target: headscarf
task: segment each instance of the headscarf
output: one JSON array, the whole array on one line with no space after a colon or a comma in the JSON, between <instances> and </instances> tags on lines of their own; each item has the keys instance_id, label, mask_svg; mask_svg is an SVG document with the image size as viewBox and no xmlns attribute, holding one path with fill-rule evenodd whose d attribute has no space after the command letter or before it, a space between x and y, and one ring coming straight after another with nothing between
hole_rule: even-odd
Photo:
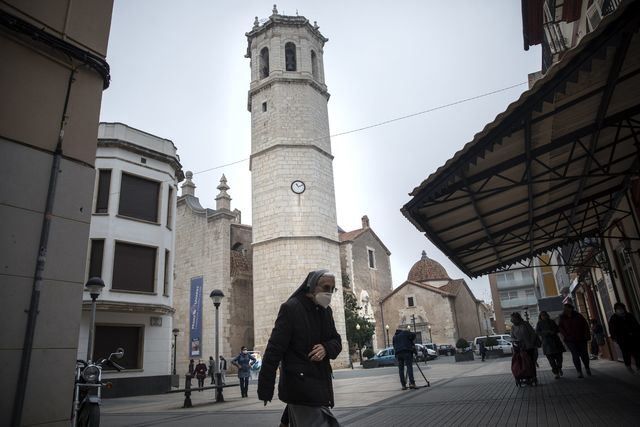
<instances>
[{"instance_id":1,"label":"headscarf","mask_svg":"<svg viewBox=\"0 0 640 427\"><path fill-rule=\"evenodd\" d=\"M303 283L296 290L290 297L292 298L300 294L305 294L313 291L315 288L319 280L324 274L329 273L329 270L316 270L310 272L307 276Z\"/></svg>"}]
</instances>

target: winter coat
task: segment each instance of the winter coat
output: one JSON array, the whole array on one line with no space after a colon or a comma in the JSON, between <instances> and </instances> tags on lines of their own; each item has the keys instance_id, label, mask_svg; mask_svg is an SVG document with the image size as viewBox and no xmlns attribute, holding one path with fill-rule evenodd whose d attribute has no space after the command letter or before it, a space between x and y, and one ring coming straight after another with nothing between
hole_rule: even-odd
<instances>
[{"instance_id":1,"label":"winter coat","mask_svg":"<svg viewBox=\"0 0 640 427\"><path fill-rule=\"evenodd\" d=\"M537 347L537 342L538 338L536 333L532 326L526 320L521 323L512 325L511 337L518 341L521 349L528 350L533 349Z\"/></svg>"},{"instance_id":2,"label":"winter coat","mask_svg":"<svg viewBox=\"0 0 640 427\"><path fill-rule=\"evenodd\" d=\"M543 354L547 355L565 352L566 350L558 334L559 332L559 327L553 320L549 319L539 320L536 326L536 332L541 337Z\"/></svg>"},{"instance_id":3,"label":"winter coat","mask_svg":"<svg viewBox=\"0 0 640 427\"><path fill-rule=\"evenodd\" d=\"M569 316L562 314L559 319L559 330L563 337L565 342L576 343L589 341L590 337L590 328L587 321L580 313L573 311L572 315Z\"/></svg>"},{"instance_id":4,"label":"winter coat","mask_svg":"<svg viewBox=\"0 0 640 427\"><path fill-rule=\"evenodd\" d=\"M639 345L640 339L640 326L632 314L626 312L624 316L620 316L616 314L612 315L609 321L609 330L612 338L621 346L630 345Z\"/></svg>"},{"instance_id":5,"label":"winter coat","mask_svg":"<svg viewBox=\"0 0 640 427\"><path fill-rule=\"evenodd\" d=\"M207 368L206 364L202 363L198 363L195 367L195 374L197 378L206 378Z\"/></svg>"},{"instance_id":6,"label":"winter coat","mask_svg":"<svg viewBox=\"0 0 640 427\"><path fill-rule=\"evenodd\" d=\"M416 334L406 330L397 329L395 333L392 340L394 349L396 354L403 352L415 352L415 346L414 342L416 337Z\"/></svg>"},{"instance_id":7,"label":"winter coat","mask_svg":"<svg viewBox=\"0 0 640 427\"><path fill-rule=\"evenodd\" d=\"M256 362L256 358L249 354L241 353L233 359L231 363L238 367L238 378L247 378L250 376L250 372L251 364Z\"/></svg>"},{"instance_id":8,"label":"winter coat","mask_svg":"<svg viewBox=\"0 0 640 427\"><path fill-rule=\"evenodd\" d=\"M281 306L264 354L258 382L258 396L261 401L272 401L277 368L280 364L280 377L278 387L278 395L280 400L286 403L310 406L334 406L334 400L330 359L336 359L342 349L341 338L336 329L331 308L322 308L304 294L315 286L323 271L311 272L305 281L291 297ZM308 356L315 344L322 344L326 352L325 358L318 362L312 362Z\"/></svg>"}]
</instances>

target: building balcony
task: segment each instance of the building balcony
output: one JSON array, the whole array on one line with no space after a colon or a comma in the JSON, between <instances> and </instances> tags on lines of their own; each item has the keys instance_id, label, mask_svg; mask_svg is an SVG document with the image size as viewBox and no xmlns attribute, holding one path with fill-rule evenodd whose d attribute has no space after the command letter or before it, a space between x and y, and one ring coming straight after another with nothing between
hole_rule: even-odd
<instances>
[{"instance_id":1,"label":"building balcony","mask_svg":"<svg viewBox=\"0 0 640 427\"><path fill-rule=\"evenodd\" d=\"M537 306L537 298L534 296L529 296L527 297L523 297L515 298L507 300L500 300L500 306L504 309L509 309L519 307L528 307Z\"/></svg>"},{"instance_id":2,"label":"building balcony","mask_svg":"<svg viewBox=\"0 0 640 427\"><path fill-rule=\"evenodd\" d=\"M519 278L502 281L497 281L496 283L498 290L513 289L520 288L529 287L533 288L535 285L533 277L528 277L524 278Z\"/></svg>"}]
</instances>

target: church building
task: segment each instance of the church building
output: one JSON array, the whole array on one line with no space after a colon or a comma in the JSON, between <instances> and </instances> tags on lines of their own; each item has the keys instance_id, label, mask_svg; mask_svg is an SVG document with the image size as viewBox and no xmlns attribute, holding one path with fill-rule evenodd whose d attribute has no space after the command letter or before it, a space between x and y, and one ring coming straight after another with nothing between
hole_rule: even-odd
<instances>
[{"instance_id":1,"label":"church building","mask_svg":"<svg viewBox=\"0 0 640 427\"><path fill-rule=\"evenodd\" d=\"M409 273L406 281L396 288L382 300L382 312L391 338L396 329L410 328L417 333L416 342L423 343L449 344L454 345L459 338L470 340L486 333L483 316L482 302L476 299L464 279L451 279L443 266L436 261L429 258L423 250L421 259L414 264Z\"/></svg>"}]
</instances>

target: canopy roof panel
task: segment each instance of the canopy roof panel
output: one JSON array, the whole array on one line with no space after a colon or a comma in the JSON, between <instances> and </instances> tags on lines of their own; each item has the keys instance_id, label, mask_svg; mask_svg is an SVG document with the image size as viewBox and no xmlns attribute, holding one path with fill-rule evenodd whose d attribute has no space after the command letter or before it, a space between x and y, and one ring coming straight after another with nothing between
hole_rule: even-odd
<instances>
[{"instance_id":1,"label":"canopy roof panel","mask_svg":"<svg viewBox=\"0 0 640 427\"><path fill-rule=\"evenodd\" d=\"M601 235L613 210L628 187L631 177L638 176L640 141L640 1L625 3L613 14L605 18L596 31L588 35L538 82L513 103L480 133L411 193L412 198L402 209L403 214L454 262L466 274L473 277L497 271L555 248L593 236Z\"/></svg>"}]
</instances>

